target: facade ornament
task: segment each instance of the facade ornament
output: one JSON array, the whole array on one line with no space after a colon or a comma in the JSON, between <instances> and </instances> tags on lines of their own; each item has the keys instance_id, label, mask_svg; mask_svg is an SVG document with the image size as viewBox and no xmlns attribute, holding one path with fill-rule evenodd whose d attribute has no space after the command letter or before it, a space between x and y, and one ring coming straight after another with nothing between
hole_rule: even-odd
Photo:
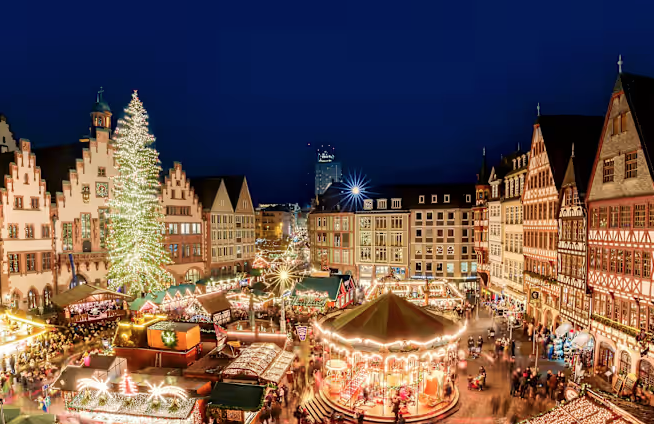
<instances>
[{"instance_id":1,"label":"facade ornament","mask_svg":"<svg viewBox=\"0 0 654 424\"><path fill-rule=\"evenodd\" d=\"M83 185L82 188L82 196L84 203L89 203L90 199L90 189L89 185Z\"/></svg>"}]
</instances>

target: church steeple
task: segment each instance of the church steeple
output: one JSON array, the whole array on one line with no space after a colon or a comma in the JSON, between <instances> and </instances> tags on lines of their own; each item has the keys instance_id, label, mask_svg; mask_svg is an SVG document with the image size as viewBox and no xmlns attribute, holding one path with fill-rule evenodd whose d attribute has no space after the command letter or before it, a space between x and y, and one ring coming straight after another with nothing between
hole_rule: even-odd
<instances>
[{"instance_id":1,"label":"church steeple","mask_svg":"<svg viewBox=\"0 0 654 424\"><path fill-rule=\"evenodd\" d=\"M112 114L109 105L104 101L103 96L104 91L101 86L100 89L97 93L96 100L91 112L91 123L89 131L90 131L89 137L81 140L82 141L88 141L88 138L97 138L97 131L100 130L111 131L111 118Z\"/></svg>"}]
</instances>

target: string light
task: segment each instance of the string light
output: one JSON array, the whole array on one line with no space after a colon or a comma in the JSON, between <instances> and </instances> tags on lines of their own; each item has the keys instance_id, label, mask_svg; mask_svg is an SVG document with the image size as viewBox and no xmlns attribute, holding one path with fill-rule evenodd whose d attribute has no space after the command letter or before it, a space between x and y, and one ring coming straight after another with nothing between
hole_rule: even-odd
<instances>
[{"instance_id":1,"label":"string light","mask_svg":"<svg viewBox=\"0 0 654 424\"><path fill-rule=\"evenodd\" d=\"M173 276L165 269L165 265L172 263L169 253L163 246L164 228L164 217L158 198L160 187L159 176L161 169L158 152L149 146L154 142L154 137L149 133L147 113L135 90L129 104L125 111L125 118L119 121L114 140L115 151L114 156L118 173L113 179L113 194L108 202L110 209L110 223L107 240L110 267L107 275L111 289L118 290L124 286L129 294L139 296L143 293L148 293L163 290L174 281Z\"/></svg>"},{"instance_id":2,"label":"string light","mask_svg":"<svg viewBox=\"0 0 654 424\"><path fill-rule=\"evenodd\" d=\"M150 389L148 400L157 400L160 402L164 400L163 396L167 395L175 397L181 400L186 400L188 396L187 392L183 389L177 386L173 386L169 385L165 386L163 382L158 385L152 385L146 381L146 384Z\"/></svg>"},{"instance_id":3,"label":"string light","mask_svg":"<svg viewBox=\"0 0 654 424\"><path fill-rule=\"evenodd\" d=\"M99 380L96 376L92 378L85 378L78 380L78 391L88 390L92 389L97 391L99 395L109 395L109 380L108 378L104 381Z\"/></svg>"}]
</instances>

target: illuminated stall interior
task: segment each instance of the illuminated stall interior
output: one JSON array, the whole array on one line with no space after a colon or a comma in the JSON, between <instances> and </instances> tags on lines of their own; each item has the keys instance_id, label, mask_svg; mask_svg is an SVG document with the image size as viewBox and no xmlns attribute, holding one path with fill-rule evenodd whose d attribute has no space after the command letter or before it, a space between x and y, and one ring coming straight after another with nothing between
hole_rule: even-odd
<instances>
[{"instance_id":1,"label":"illuminated stall interior","mask_svg":"<svg viewBox=\"0 0 654 424\"><path fill-rule=\"evenodd\" d=\"M196 296L186 309L186 313L192 322L212 322L221 325L227 324L231 319L231 304L223 292L214 292Z\"/></svg>"},{"instance_id":2,"label":"illuminated stall interior","mask_svg":"<svg viewBox=\"0 0 654 424\"><path fill-rule=\"evenodd\" d=\"M37 337L47 332L47 325L43 323L19 317L8 312L0 316L0 355L4 355L21 351L29 345Z\"/></svg>"},{"instance_id":3,"label":"illuminated stall interior","mask_svg":"<svg viewBox=\"0 0 654 424\"><path fill-rule=\"evenodd\" d=\"M451 310L458 306L462 306L465 302L465 297L453 284L442 281L434 280L396 280L390 279L383 282L376 282L367 293L366 297L369 301L385 293L391 292L413 303L423 306L432 306L438 308Z\"/></svg>"},{"instance_id":4,"label":"illuminated stall interior","mask_svg":"<svg viewBox=\"0 0 654 424\"><path fill-rule=\"evenodd\" d=\"M396 396L401 399L403 413L409 421L434 415L448 408L454 400L444 400L444 384L446 376L451 372L447 366L448 355L456 355L456 343L465 328L433 314L390 291L354 309L313 325L325 349L326 378L319 394L337 409L341 408L353 415L356 408L365 410L367 416L389 417L393 415L391 399ZM363 393L368 395L367 401Z\"/></svg>"},{"instance_id":5,"label":"illuminated stall interior","mask_svg":"<svg viewBox=\"0 0 654 424\"><path fill-rule=\"evenodd\" d=\"M126 315L126 302L132 300L132 297L124 294L94 286L89 284L82 284L53 297L52 302L64 310L65 317L72 322L83 322L117 318L122 317Z\"/></svg>"}]
</instances>

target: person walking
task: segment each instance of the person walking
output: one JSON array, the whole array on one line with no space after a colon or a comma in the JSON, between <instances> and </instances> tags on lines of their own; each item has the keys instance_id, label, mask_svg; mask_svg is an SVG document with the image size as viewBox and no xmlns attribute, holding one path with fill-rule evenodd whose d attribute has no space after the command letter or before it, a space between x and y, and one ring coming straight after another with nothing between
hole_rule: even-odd
<instances>
[{"instance_id":1,"label":"person walking","mask_svg":"<svg viewBox=\"0 0 654 424\"><path fill-rule=\"evenodd\" d=\"M497 416L499 412L500 404L500 399L498 395L493 395L492 399L491 397L492 414L493 416Z\"/></svg>"}]
</instances>

